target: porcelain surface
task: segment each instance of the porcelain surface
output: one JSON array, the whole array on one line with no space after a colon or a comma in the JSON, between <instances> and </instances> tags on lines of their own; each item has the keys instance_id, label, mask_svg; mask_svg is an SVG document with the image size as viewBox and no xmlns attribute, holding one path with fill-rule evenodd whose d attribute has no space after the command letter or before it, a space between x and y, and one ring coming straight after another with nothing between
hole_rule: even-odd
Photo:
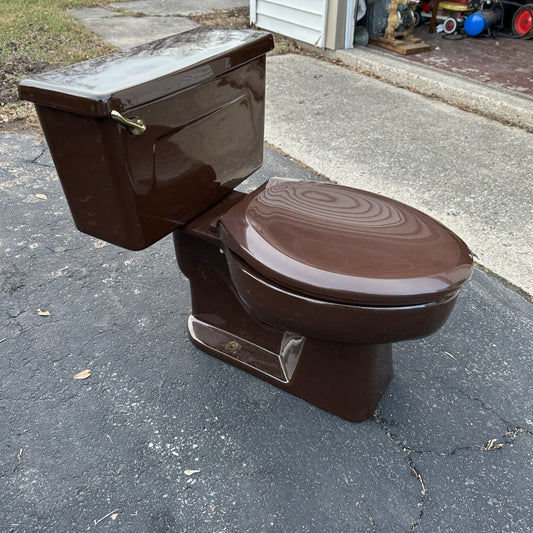
<instances>
[{"instance_id":1,"label":"porcelain surface","mask_svg":"<svg viewBox=\"0 0 533 533\"><path fill-rule=\"evenodd\" d=\"M454 233L429 216L407 205L373 193L328 183L275 178L231 209L221 220L221 236L227 246L260 274L280 285L306 295L332 301L365 305L404 306L433 302L453 294L471 276L473 260L469 249Z\"/></svg>"}]
</instances>

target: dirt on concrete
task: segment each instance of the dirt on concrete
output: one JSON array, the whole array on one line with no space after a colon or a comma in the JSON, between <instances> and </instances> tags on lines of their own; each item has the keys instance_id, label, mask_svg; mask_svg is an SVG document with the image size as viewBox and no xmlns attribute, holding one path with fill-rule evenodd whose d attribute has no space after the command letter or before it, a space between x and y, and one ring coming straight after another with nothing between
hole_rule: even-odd
<instances>
[{"instance_id":1,"label":"dirt on concrete","mask_svg":"<svg viewBox=\"0 0 533 533\"><path fill-rule=\"evenodd\" d=\"M30 132L39 133L38 121L32 104L20 101L18 97L18 91L17 84L20 79L48 70L54 66L48 62L41 60L35 60L23 54L17 54L17 50L21 47L18 43L14 42L9 45L12 49L14 57L5 63L0 65L0 133L13 133Z\"/></svg>"},{"instance_id":2,"label":"dirt on concrete","mask_svg":"<svg viewBox=\"0 0 533 533\"><path fill-rule=\"evenodd\" d=\"M214 10L210 12L196 15L190 15L189 18L198 23L204 25L213 25L228 28L238 29L249 28L249 7L245 6L224 10Z\"/></svg>"},{"instance_id":3,"label":"dirt on concrete","mask_svg":"<svg viewBox=\"0 0 533 533\"><path fill-rule=\"evenodd\" d=\"M253 28L254 26L250 24L249 6L235 8L224 10L214 10L210 12L197 15L191 15L189 18L198 23L204 25L217 26L227 28L240 29ZM274 37L275 49L270 53L274 55L286 53L299 53L303 52L302 48L294 41L284 36L277 34L273 34Z\"/></svg>"},{"instance_id":4,"label":"dirt on concrete","mask_svg":"<svg viewBox=\"0 0 533 533\"><path fill-rule=\"evenodd\" d=\"M0 66L0 105L3 105L18 101L17 81L21 78L32 74L36 74L48 69L50 65L47 61L36 61L24 56L19 56L14 59Z\"/></svg>"}]
</instances>

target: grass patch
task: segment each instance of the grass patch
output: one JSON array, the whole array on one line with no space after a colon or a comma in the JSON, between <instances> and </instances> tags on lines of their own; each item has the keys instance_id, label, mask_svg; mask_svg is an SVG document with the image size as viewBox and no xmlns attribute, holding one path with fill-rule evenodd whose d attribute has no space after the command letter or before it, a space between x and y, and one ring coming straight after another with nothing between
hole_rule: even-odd
<instances>
[{"instance_id":1,"label":"grass patch","mask_svg":"<svg viewBox=\"0 0 533 533\"><path fill-rule=\"evenodd\" d=\"M70 64L107 53L113 48L102 42L93 33L67 13L67 9L93 6L99 3L92 0L1 0L2 17L0 19L0 63L9 63L23 57L36 62L43 61L54 66Z\"/></svg>"},{"instance_id":2,"label":"grass patch","mask_svg":"<svg viewBox=\"0 0 533 533\"><path fill-rule=\"evenodd\" d=\"M20 79L55 67L68 65L111 52L116 48L103 42L87 28L68 13L67 9L90 7L107 3L90 0L0 0L0 132L21 128L32 128L38 124L32 104L18 101L17 83Z\"/></svg>"}]
</instances>

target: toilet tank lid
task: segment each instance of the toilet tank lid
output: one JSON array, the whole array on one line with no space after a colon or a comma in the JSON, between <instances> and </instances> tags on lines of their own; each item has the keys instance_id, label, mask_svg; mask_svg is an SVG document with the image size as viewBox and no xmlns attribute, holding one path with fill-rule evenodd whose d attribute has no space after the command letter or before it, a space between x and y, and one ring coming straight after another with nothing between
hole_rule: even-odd
<instances>
[{"instance_id":1,"label":"toilet tank lid","mask_svg":"<svg viewBox=\"0 0 533 533\"><path fill-rule=\"evenodd\" d=\"M19 94L21 98L39 104L92 117L107 117L112 110L123 111L155 100L207 81L265 54L273 48L273 39L270 33L251 30L238 30L210 27L202 27L70 66L47 72L19 82Z\"/></svg>"}]
</instances>

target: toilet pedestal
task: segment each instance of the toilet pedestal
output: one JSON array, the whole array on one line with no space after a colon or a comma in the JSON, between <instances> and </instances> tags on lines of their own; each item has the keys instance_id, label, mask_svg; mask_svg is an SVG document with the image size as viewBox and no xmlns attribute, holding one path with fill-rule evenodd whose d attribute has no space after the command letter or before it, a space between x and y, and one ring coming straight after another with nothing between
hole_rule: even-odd
<instances>
[{"instance_id":1,"label":"toilet pedestal","mask_svg":"<svg viewBox=\"0 0 533 533\"><path fill-rule=\"evenodd\" d=\"M190 281L192 304L192 311L188 323L189 334L194 344L203 351L232 364L280 388L338 416L351 421L362 421L372 416L381 397L392 377L392 344L364 345L330 342L303 336L290 332L279 332L251 317L233 291L227 264L216 237L208 229L197 226L175 231L174 236L177 259L181 270Z\"/></svg>"}]
</instances>

